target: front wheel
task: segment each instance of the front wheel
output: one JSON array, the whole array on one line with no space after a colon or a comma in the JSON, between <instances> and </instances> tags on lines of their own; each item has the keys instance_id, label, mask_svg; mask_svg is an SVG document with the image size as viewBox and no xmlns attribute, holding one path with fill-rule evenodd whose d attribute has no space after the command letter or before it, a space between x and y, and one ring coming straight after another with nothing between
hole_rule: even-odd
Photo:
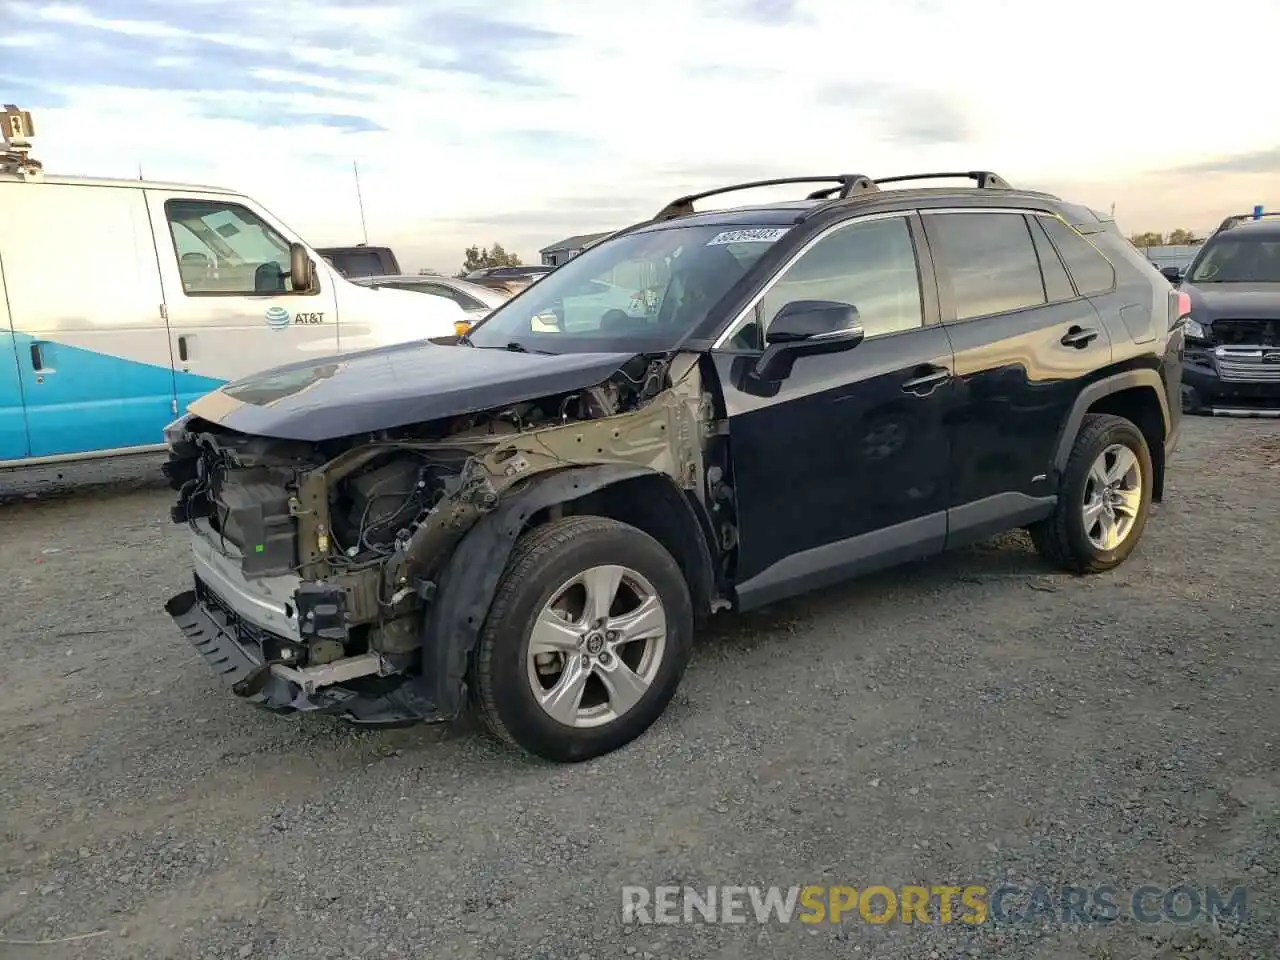
<instances>
[{"instance_id":1,"label":"front wheel","mask_svg":"<svg viewBox=\"0 0 1280 960\"><path fill-rule=\"evenodd\" d=\"M605 518L579 515L548 523L523 534L513 550L482 632L473 669L475 699L482 719L493 734L542 758L562 762L582 761L615 750L641 735L661 714L675 692L689 658L693 630L692 603L680 567L662 545L639 529Z\"/></svg>"},{"instance_id":2,"label":"front wheel","mask_svg":"<svg viewBox=\"0 0 1280 960\"><path fill-rule=\"evenodd\" d=\"M1112 569L1124 561L1140 540L1148 515L1153 485L1152 459L1144 434L1129 420L1114 415L1092 414L1085 416L1062 477L1055 514L1030 528L1033 541L1041 555L1052 564L1074 573L1094 573Z\"/></svg>"}]
</instances>

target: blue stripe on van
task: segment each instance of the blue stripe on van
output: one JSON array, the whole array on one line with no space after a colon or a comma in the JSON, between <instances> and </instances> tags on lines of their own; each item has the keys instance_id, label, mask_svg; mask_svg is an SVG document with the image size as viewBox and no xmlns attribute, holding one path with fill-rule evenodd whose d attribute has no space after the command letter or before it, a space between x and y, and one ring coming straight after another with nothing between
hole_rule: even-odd
<instances>
[{"instance_id":1,"label":"blue stripe on van","mask_svg":"<svg viewBox=\"0 0 1280 960\"><path fill-rule=\"evenodd\" d=\"M18 362L24 391L29 457L101 451L161 443L163 427L174 419L173 404L176 388L179 411L184 411L191 401L221 386L226 381L172 370L169 366L144 363L19 333L15 335ZM32 343L40 344L45 371L35 371L30 356Z\"/></svg>"}]
</instances>

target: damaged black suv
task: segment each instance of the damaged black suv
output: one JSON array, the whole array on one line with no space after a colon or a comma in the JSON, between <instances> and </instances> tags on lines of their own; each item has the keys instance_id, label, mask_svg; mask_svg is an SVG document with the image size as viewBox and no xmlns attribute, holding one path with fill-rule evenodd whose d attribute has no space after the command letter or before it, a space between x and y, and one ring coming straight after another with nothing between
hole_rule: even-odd
<instances>
[{"instance_id":1,"label":"damaged black suv","mask_svg":"<svg viewBox=\"0 0 1280 960\"><path fill-rule=\"evenodd\" d=\"M1052 563L1079 574L1111 569L1131 553L1161 492L1179 421L1185 302L1104 216L1042 193L1014 189L988 171L873 180L856 174L740 184L674 201L650 220L620 231L553 271L452 343L419 342L277 368L206 395L168 429L170 482L180 493L172 518L191 527L195 584L166 605L179 628L242 698L278 711L324 711L367 725L449 720L472 704L494 733L545 758L573 762L611 751L638 736L664 711L686 666L696 622L720 609L746 609L1023 526ZM733 190L793 183L824 184L800 200L696 213L694 202ZM976 187L888 188L899 180L968 177Z\"/></svg>"}]
</instances>

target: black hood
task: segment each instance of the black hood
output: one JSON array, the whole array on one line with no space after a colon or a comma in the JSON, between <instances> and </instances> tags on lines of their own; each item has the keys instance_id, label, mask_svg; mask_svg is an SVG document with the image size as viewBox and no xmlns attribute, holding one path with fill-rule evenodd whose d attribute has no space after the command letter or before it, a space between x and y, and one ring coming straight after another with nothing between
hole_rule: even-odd
<instances>
[{"instance_id":1,"label":"black hood","mask_svg":"<svg viewBox=\"0 0 1280 960\"><path fill-rule=\"evenodd\" d=\"M1208 283L1204 284L1185 284L1180 288L1190 295L1192 303L1192 316L1198 323L1211 322L1217 318L1271 320L1280 318L1280 283Z\"/></svg>"},{"instance_id":2,"label":"black hood","mask_svg":"<svg viewBox=\"0 0 1280 960\"><path fill-rule=\"evenodd\" d=\"M584 353L551 355L416 342L278 367L231 383L189 405L193 415L247 434L313 442L393 428L480 411L595 385L608 378L635 355L628 353Z\"/></svg>"}]
</instances>

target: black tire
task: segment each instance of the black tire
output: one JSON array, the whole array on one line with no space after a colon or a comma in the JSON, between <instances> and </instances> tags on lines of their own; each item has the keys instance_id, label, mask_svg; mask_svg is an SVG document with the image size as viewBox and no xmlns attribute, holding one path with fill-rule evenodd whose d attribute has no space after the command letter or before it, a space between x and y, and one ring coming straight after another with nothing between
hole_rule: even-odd
<instances>
[{"instance_id":1,"label":"black tire","mask_svg":"<svg viewBox=\"0 0 1280 960\"><path fill-rule=\"evenodd\" d=\"M541 758L558 762L580 762L608 753L639 737L660 716L675 693L690 656L693 628L692 604L687 584L676 561L660 543L637 528L604 517L576 516L553 521L525 533L516 544L500 582L479 641L472 669L475 706L484 724L496 736ZM535 619L561 584L591 567L609 564L627 566L650 582L665 607L667 634L663 658L653 682L641 700L620 718L597 727L579 728L557 722L540 707L529 684L526 666L529 637Z\"/></svg>"},{"instance_id":2,"label":"black tire","mask_svg":"<svg viewBox=\"0 0 1280 960\"><path fill-rule=\"evenodd\" d=\"M1057 506L1053 515L1029 528L1033 542L1038 551L1048 562L1069 572L1080 574L1103 572L1114 568L1124 561L1140 541L1150 508L1153 479L1152 459L1145 437L1131 421L1118 416L1103 414L1089 414L1084 417L1061 480ZM1100 454L1113 444L1124 444L1137 458L1141 473L1141 499L1134 523L1125 539L1113 550L1105 551L1095 546L1088 538L1082 514L1089 471Z\"/></svg>"},{"instance_id":3,"label":"black tire","mask_svg":"<svg viewBox=\"0 0 1280 960\"><path fill-rule=\"evenodd\" d=\"M1181 404L1182 410L1185 414L1194 415L1199 415L1206 412L1206 407L1198 391L1193 387L1183 384L1181 391Z\"/></svg>"}]
</instances>

